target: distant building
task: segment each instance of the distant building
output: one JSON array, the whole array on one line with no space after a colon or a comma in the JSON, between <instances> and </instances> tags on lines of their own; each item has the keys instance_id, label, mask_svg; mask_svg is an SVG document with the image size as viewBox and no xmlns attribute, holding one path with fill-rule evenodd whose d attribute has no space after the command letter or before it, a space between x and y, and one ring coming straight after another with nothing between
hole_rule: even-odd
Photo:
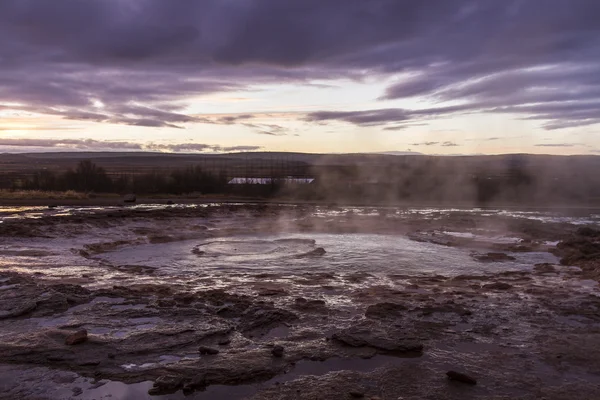
<instances>
[{"instance_id":1,"label":"distant building","mask_svg":"<svg viewBox=\"0 0 600 400\"><path fill-rule=\"evenodd\" d=\"M249 185L247 184L256 185L266 185L274 183L295 184L311 184L314 180L314 178L295 178L291 177L281 178L251 178L237 177L231 179L227 184L234 185Z\"/></svg>"}]
</instances>

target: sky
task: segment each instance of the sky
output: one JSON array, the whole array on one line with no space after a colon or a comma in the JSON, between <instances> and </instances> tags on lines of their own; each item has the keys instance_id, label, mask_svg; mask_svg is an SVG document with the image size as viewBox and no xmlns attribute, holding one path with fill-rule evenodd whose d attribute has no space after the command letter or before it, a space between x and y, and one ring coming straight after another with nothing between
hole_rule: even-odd
<instances>
[{"instance_id":1,"label":"sky","mask_svg":"<svg viewBox=\"0 0 600 400\"><path fill-rule=\"evenodd\" d=\"M414 152L439 155L523 153L556 154L600 154L600 0L199 0L0 0L0 152L63 151L67 150L192 152L283 151L319 153Z\"/></svg>"}]
</instances>

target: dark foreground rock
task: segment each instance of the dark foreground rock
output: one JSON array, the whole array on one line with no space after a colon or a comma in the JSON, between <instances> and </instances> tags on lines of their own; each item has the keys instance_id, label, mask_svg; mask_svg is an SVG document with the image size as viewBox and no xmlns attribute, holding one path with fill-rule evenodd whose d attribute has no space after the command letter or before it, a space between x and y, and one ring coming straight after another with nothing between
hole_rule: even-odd
<instances>
[{"instance_id":1,"label":"dark foreground rock","mask_svg":"<svg viewBox=\"0 0 600 400\"><path fill-rule=\"evenodd\" d=\"M199 353L202 355L215 355L219 353L219 350L217 349L205 346L200 346L199 349Z\"/></svg>"},{"instance_id":2,"label":"dark foreground rock","mask_svg":"<svg viewBox=\"0 0 600 400\"><path fill-rule=\"evenodd\" d=\"M476 379L466 374L454 371L451 370L446 373L449 379L472 385L476 385L477 383Z\"/></svg>"},{"instance_id":3,"label":"dark foreground rock","mask_svg":"<svg viewBox=\"0 0 600 400\"><path fill-rule=\"evenodd\" d=\"M284 347L279 345L277 345L272 348L271 353L274 357L279 357L277 358L283 357L284 351Z\"/></svg>"},{"instance_id":4,"label":"dark foreground rock","mask_svg":"<svg viewBox=\"0 0 600 400\"><path fill-rule=\"evenodd\" d=\"M404 305L402 304L387 302L372 305L367 308L365 315L368 318L384 318L397 316L404 313L409 309Z\"/></svg>"},{"instance_id":5,"label":"dark foreground rock","mask_svg":"<svg viewBox=\"0 0 600 400\"><path fill-rule=\"evenodd\" d=\"M244 333L262 333L280 324L292 321L298 318L295 314L284 309L276 308L267 304L263 304L250 307L243 313L241 321L237 329Z\"/></svg>"},{"instance_id":6,"label":"dark foreground rock","mask_svg":"<svg viewBox=\"0 0 600 400\"><path fill-rule=\"evenodd\" d=\"M357 391L350 391L349 393L350 397L355 398L364 398L365 396L363 392Z\"/></svg>"}]
</instances>

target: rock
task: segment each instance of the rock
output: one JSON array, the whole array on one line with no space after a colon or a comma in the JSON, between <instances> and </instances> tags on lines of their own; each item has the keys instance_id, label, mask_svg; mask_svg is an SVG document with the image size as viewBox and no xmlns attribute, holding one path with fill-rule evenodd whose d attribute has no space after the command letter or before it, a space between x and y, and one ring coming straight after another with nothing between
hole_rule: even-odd
<instances>
[{"instance_id":1,"label":"rock","mask_svg":"<svg viewBox=\"0 0 600 400\"><path fill-rule=\"evenodd\" d=\"M332 339L352 347L371 347L388 352L421 352L423 348L422 344L411 338L403 337L400 331L387 328L383 328L373 324L363 323L337 332L332 335Z\"/></svg>"},{"instance_id":2,"label":"rock","mask_svg":"<svg viewBox=\"0 0 600 400\"><path fill-rule=\"evenodd\" d=\"M541 263L539 264L535 264L534 269L535 272L540 273L557 273L557 271L553 264L547 263Z\"/></svg>"},{"instance_id":3,"label":"rock","mask_svg":"<svg viewBox=\"0 0 600 400\"><path fill-rule=\"evenodd\" d=\"M243 332L250 332L258 329L267 330L279 324L297 319L297 317L294 313L265 304L263 305L257 305L249 308L242 314L242 320L237 328Z\"/></svg>"},{"instance_id":4,"label":"rock","mask_svg":"<svg viewBox=\"0 0 600 400\"><path fill-rule=\"evenodd\" d=\"M324 248L320 247L317 248L309 252L296 256L296 258L301 258L318 257L322 256L326 254L326 250Z\"/></svg>"},{"instance_id":5,"label":"rock","mask_svg":"<svg viewBox=\"0 0 600 400\"><path fill-rule=\"evenodd\" d=\"M407 311L407 307L401 304L395 303L385 302L372 305L367 308L365 315L368 318L384 318L392 316L396 316L403 313Z\"/></svg>"},{"instance_id":6,"label":"rock","mask_svg":"<svg viewBox=\"0 0 600 400\"><path fill-rule=\"evenodd\" d=\"M78 396L83 393L83 389L80 387L74 387L72 390L73 396Z\"/></svg>"},{"instance_id":7,"label":"rock","mask_svg":"<svg viewBox=\"0 0 600 400\"><path fill-rule=\"evenodd\" d=\"M65 340L65 344L68 345L76 345L85 342L88 338L87 330L83 329L67 336Z\"/></svg>"},{"instance_id":8,"label":"rock","mask_svg":"<svg viewBox=\"0 0 600 400\"><path fill-rule=\"evenodd\" d=\"M474 385L476 385L477 381L472 377L468 375L454 371L449 371L445 374L447 375L449 379L469 384Z\"/></svg>"},{"instance_id":9,"label":"rock","mask_svg":"<svg viewBox=\"0 0 600 400\"><path fill-rule=\"evenodd\" d=\"M275 357L283 357L284 351L284 347L279 345L275 345L271 351L271 354Z\"/></svg>"},{"instance_id":10,"label":"rock","mask_svg":"<svg viewBox=\"0 0 600 400\"><path fill-rule=\"evenodd\" d=\"M205 254L205 251L203 251L198 248L194 248L191 252L197 256L201 256Z\"/></svg>"},{"instance_id":11,"label":"rock","mask_svg":"<svg viewBox=\"0 0 600 400\"><path fill-rule=\"evenodd\" d=\"M434 313L454 313L460 316L467 316L472 315L472 312L460 306L451 304L446 304L444 305L439 305L427 306L419 308L415 308L413 311L417 312L420 311L422 316L426 316L430 315Z\"/></svg>"},{"instance_id":12,"label":"rock","mask_svg":"<svg viewBox=\"0 0 600 400\"><path fill-rule=\"evenodd\" d=\"M218 341L218 345L223 346L229 345L231 343L231 339L227 338L223 338L225 339L222 339Z\"/></svg>"},{"instance_id":13,"label":"rock","mask_svg":"<svg viewBox=\"0 0 600 400\"><path fill-rule=\"evenodd\" d=\"M199 349L199 353L202 355L215 355L219 353L219 350L217 349L205 346L200 346Z\"/></svg>"},{"instance_id":14,"label":"rock","mask_svg":"<svg viewBox=\"0 0 600 400\"><path fill-rule=\"evenodd\" d=\"M326 310L326 305L325 301L321 300L311 300L300 297L295 299L293 307L300 310L305 311L322 311Z\"/></svg>"},{"instance_id":15,"label":"rock","mask_svg":"<svg viewBox=\"0 0 600 400\"><path fill-rule=\"evenodd\" d=\"M577 231L576 233L581 236L592 237L600 237L600 230L587 226L583 227L580 227Z\"/></svg>"},{"instance_id":16,"label":"rock","mask_svg":"<svg viewBox=\"0 0 600 400\"><path fill-rule=\"evenodd\" d=\"M135 194L127 194L123 196L123 201L126 203L135 203L137 199Z\"/></svg>"},{"instance_id":17,"label":"rock","mask_svg":"<svg viewBox=\"0 0 600 400\"><path fill-rule=\"evenodd\" d=\"M37 305L36 301L29 301L31 302L26 302L15 307L10 310L4 311L0 311L0 320L10 318L17 317L28 313L36 309Z\"/></svg>"},{"instance_id":18,"label":"rock","mask_svg":"<svg viewBox=\"0 0 600 400\"><path fill-rule=\"evenodd\" d=\"M364 393L363 393L359 391L350 391L349 394L352 398L363 398L365 397Z\"/></svg>"},{"instance_id":19,"label":"rock","mask_svg":"<svg viewBox=\"0 0 600 400\"><path fill-rule=\"evenodd\" d=\"M483 285L482 287L485 289L492 290L507 290L512 288L512 285L509 284L504 282L495 282L495 283Z\"/></svg>"},{"instance_id":20,"label":"rock","mask_svg":"<svg viewBox=\"0 0 600 400\"><path fill-rule=\"evenodd\" d=\"M433 232L424 232L418 231L407 234L407 237L411 240L419 242L430 243L449 247L456 245L456 238L449 235L444 234L432 231Z\"/></svg>"},{"instance_id":21,"label":"rock","mask_svg":"<svg viewBox=\"0 0 600 400\"><path fill-rule=\"evenodd\" d=\"M265 297L272 296L287 295L286 291L280 288L263 288L258 291L258 296Z\"/></svg>"},{"instance_id":22,"label":"rock","mask_svg":"<svg viewBox=\"0 0 600 400\"><path fill-rule=\"evenodd\" d=\"M472 255L477 261L484 262L498 262L513 261L517 259L504 253L490 252L486 254L473 253Z\"/></svg>"},{"instance_id":23,"label":"rock","mask_svg":"<svg viewBox=\"0 0 600 400\"><path fill-rule=\"evenodd\" d=\"M151 396L169 394L174 393L180 389L183 385L183 380L181 377L165 375L157 378L152 387L148 392Z\"/></svg>"}]
</instances>

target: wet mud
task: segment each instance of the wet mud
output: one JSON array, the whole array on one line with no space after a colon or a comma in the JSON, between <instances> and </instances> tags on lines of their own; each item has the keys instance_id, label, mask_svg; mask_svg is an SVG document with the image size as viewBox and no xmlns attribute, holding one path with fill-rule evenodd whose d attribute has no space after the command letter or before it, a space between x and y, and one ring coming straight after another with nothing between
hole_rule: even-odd
<instances>
[{"instance_id":1,"label":"wet mud","mask_svg":"<svg viewBox=\"0 0 600 400\"><path fill-rule=\"evenodd\" d=\"M6 213L0 223L0 398L13 399L151 399L533 399L591 399L600 397L600 296L598 286L599 232L593 216L572 218L496 212L453 210L391 211L282 206L214 205L205 207L72 211L32 217L19 213Z\"/></svg>"}]
</instances>

